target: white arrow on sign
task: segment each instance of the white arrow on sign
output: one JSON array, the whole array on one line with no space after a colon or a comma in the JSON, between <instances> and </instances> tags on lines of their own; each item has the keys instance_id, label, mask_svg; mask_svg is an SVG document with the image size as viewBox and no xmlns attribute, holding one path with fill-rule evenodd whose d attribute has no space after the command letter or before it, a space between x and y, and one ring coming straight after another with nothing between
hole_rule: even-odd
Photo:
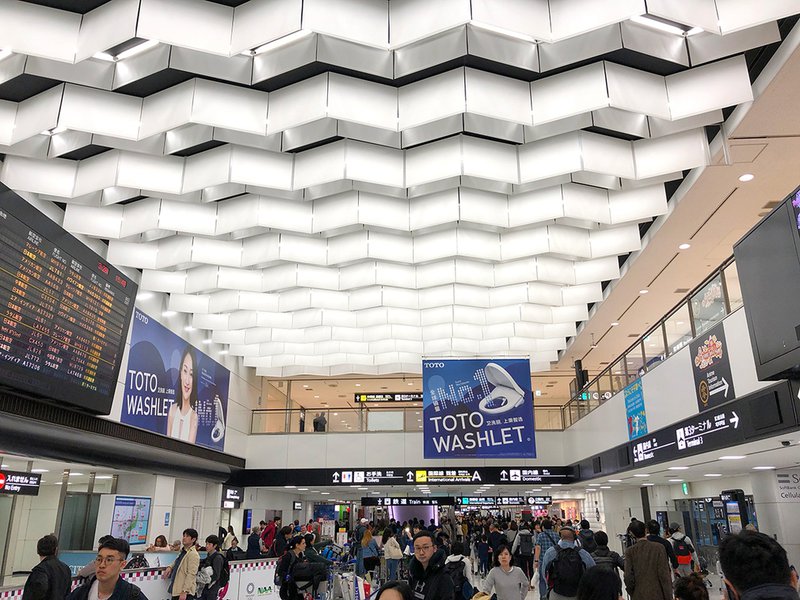
<instances>
[{"instance_id":1,"label":"white arrow on sign","mask_svg":"<svg viewBox=\"0 0 800 600\"><path fill-rule=\"evenodd\" d=\"M729 420L731 424L733 424L734 428L738 428L738 426L740 419L737 414L733 410L732 412L732 416Z\"/></svg>"},{"instance_id":2,"label":"white arrow on sign","mask_svg":"<svg viewBox=\"0 0 800 600\"><path fill-rule=\"evenodd\" d=\"M414 472L412 471L408 471L406 474L407 482L411 483L412 482L414 481Z\"/></svg>"},{"instance_id":3,"label":"white arrow on sign","mask_svg":"<svg viewBox=\"0 0 800 600\"><path fill-rule=\"evenodd\" d=\"M339 482L340 476L338 472L334 472L334 473L332 477L334 482Z\"/></svg>"},{"instance_id":4,"label":"white arrow on sign","mask_svg":"<svg viewBox=\"0 0 800 600\"><path fill-rule=\"evenodd\" d=\"M728 394L729 388L729 384L723 376L721 381L723 382L710 392L710 396L716 394L723 390L724 396L726 399Z\"/></svg>"},{"instance_id":5,"label":"white arrow on sign","mask_svg":"<svg viewBox=\"0 0 800 600\"><path fill-rule=\"evenodd\" d=\"M501 477L501 481L506 481L507 479L508 474L506 470L502 470L500 473Z\"/></svg>"}]
</instances>

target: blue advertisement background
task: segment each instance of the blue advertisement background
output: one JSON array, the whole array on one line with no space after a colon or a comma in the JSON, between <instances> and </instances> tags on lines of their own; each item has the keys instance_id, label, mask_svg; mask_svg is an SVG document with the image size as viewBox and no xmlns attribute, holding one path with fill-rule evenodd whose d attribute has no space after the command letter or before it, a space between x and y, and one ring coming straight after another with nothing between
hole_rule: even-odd
<instances>
[{"instance_id":1,"label":"blue advertisement background","mask_svg":"<svg viewBox=\"0 0 800 600\"><path fill-rule=\"evenodd\" d=\"M190 344L144 313L136 309L134 313L130 350L127 368L124 372L125 386L121 416L122 423L151 431L167 436L167 413L175 398L175 393L179 386L178 378L181 356L185 348ZM195 444L220 451L224 450L225 435L217 442L213 441L211 433L216 423L215 396L220 397L224 420L227 425L227 413L230 373L227 369L197 349L192 347L198 366L198 397L197 402L198 424ZM131 370L144 374L148 381L152 381L154 375L157 382L155 391L151 391L149 382L144 390L138 389L135 384L137 378L131 375Z\"/></svg>"},{"instance_id":2,"label":"blue advertisement background","mask_svg":"<svg viewBox=\"0 0 800 600\"><path fill-rule=\"evenodd\" d=\"M648 433L644 400L641 382L641 378L637 380L630 384L624 389L624 393L626 412L626 418L629 440L635 439Z\"/></svg>"},{"instance_id":3,"label":"blue advertisement background","mask_svg":"<svg viewBox=\"0 0 800 600\"><path fill-rule=\"evenodd\" d=\"M534 426L533 396L531 391L530 362L526 359L472 359L468 360L423 360L423 420L424 458L536 458ZM488 363L494 363L507 372L523 392L521 405L499 414L486 414L479 409L480 402L494 391L495 386L486 380L484 369ZM454 435L463 441L465 436L490 435L496 440L501 440L503 430L512 427L522 427L512 432L514 443L477 446L473 448L453 448L451 444ZM436 432L436 418L451 416L456 418L457 428L452 431L443 431L443 420L438 420L440 431ZM467 415L478 412L483 419L483 426L475 428ZM441 445L443 435L449 437L447 448ZM437 438L441 444L437 448Z\"/></svg>"}]
</instances>

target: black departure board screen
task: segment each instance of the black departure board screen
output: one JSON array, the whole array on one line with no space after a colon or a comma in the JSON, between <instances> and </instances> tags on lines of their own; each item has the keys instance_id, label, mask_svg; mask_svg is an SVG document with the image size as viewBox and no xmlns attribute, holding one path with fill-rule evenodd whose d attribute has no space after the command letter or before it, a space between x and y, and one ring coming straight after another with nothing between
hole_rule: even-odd
<instances>
[{"instance_id":1,"label":"black departure board screen","mask_svg":"<svg viewBox=\"0 0 800 600\"><path fill-rule=\"evenodd\" d=\"M44 400L103 414L110 412L137 288L133 282L82 243L17 195L5 189L0 192L0 384Z\"/></svg>"}]
</instances>

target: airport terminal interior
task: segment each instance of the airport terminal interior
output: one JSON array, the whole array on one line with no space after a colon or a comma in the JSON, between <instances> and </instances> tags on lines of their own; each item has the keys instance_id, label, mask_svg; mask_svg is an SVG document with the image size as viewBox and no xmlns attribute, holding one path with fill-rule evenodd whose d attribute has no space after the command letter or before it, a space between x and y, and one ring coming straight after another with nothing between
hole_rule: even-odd
<instances>
[{"instance_id":1,"label":"airport terminal interior","mask_svg":"<svg viewBox=\"0 0 800 600\"><path fill-rule=\"evenodd\" d=\"M503 523L556 518L608 533L610 549L622 553L630 520L657 520L664 534L676 523L692 540L714 590L722 584L717 550L724 537L752 528L780 542L792 564L800 565L800 299L800 0L57 0L0 0L0 594L20 599L42 536L54 533L72 574L93 561L102 535L126 538L138 566L125 575L151 598L169 596L159 574L178 554L152 551L158 535L173 545L189 527L205 537L230 530L243 548L261 521L309 524L345 579L349 544L359 523L465 522L490 516ZM276 558L233 562L226 599L277 600ZM346 586L327 581L328 600L367 600L357 577Z\"/></svg>"}]
</instances>

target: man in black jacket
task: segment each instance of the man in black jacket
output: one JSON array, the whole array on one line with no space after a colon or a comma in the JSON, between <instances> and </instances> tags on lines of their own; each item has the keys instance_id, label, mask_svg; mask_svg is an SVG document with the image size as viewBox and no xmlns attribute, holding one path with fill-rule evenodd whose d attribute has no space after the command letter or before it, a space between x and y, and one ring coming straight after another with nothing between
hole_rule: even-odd
<instances>
[{"instance_id":1,"label":"man in black jacket","mask_svg":"<svg viewBox=\"0 0 800 600\"><path fill-rule=\"evenodd\" d=\"M414 555L409 564L409 583L413 591L415 600L454 600L454 583L444 569L445 553L437 548L432 533L426 530L422 530L413 537Z\"/></svg>"},{"instance_id":2,"label":"man in black jacket","mask_svg":"<svg viewBox=\"0 0 800 600\"><path fill-rule=\"evenodd\" d=\"M724 537L719 547L719 557L729 600L740 600L745 597L751 600L798 600L797 588L798 580L797 573L790 567L786 552L777 541L761 533L746 530L737 534Z\"/></svg>"},{"instance_id":3,"label":"man in black jacket","mask_svg":"<svg viewBox=\"0 0 800 600\"><path fill-rule=\"evenodd\" d=\"M648 535L646 540L658 543L664 546L670 566L674 576L679 576L678 570L678 562L671 542L660 536L660 525L657 520L652 519L646 523Z\"/></svg>"},{"instance_id":4,"label":"man in black jacket","mask_svg":"<svg viewBox=\"0 0 800 600\"><path fill-rule=\"evenodd\" d=\"M40 563L33 568L25 584L22 596L23 600L63 600L71 586L71 572L68 566L56 557L58 549L58 538L50 533L37 541L37 553L40 558Z\"/></svg>"},{"instance_id":5,"label":"man in black jacket","mask_svg":"<svg viewBox=\"0 0 800 600\"><path fill-rule=\"evenodd\" d=\"M119 575L126 563L130 548L126 539L113 538L100 545L96 560L97 566L95 576L90 579L67 596L66 600L86 600L90 597L105 600L148 600L138 587L126 581Z\"/></svg>"}]
</instances>

